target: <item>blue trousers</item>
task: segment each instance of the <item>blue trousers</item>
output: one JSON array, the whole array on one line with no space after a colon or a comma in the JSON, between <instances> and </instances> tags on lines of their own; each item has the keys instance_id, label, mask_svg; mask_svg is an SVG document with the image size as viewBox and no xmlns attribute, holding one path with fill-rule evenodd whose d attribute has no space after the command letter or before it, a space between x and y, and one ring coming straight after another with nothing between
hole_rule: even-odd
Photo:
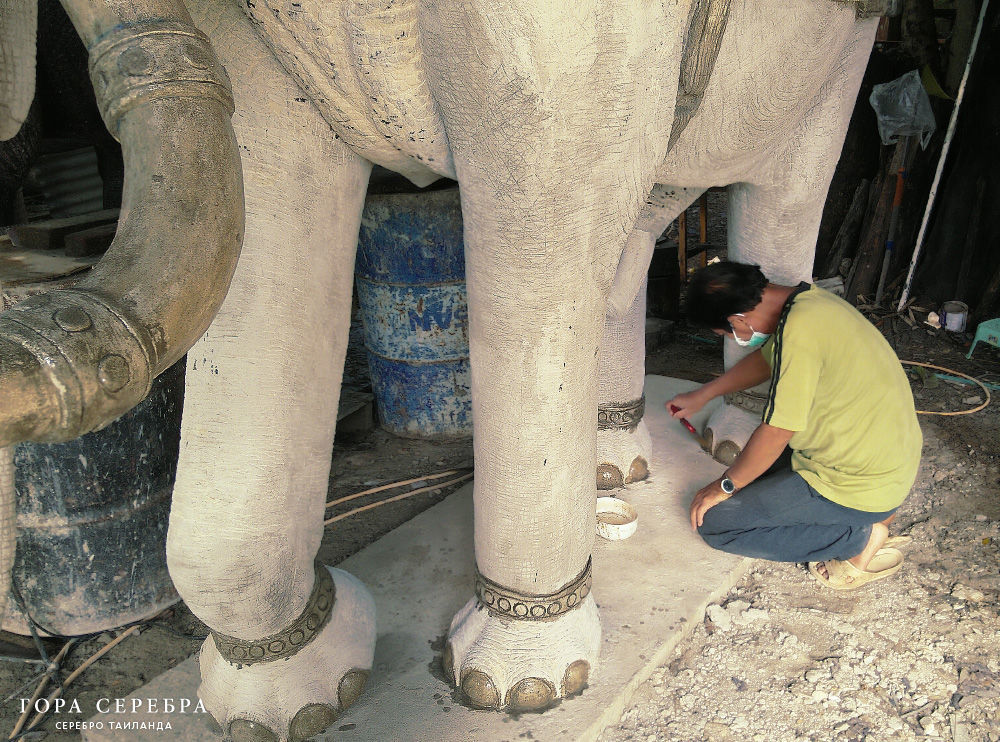
<instances>
[{"instance_id":1,"label":"blue trousers","mask_svg":"<svg viewBox=\"0 0 1000 742\"><path fill-rule=\"evenodd\" d=\"M710 546L723 551L755 558L791 562L822 561L828 559L846 560L862 553L870 537L872 524L884 520L897 509L877 513L857 510L840 505L823 497L798 474L788 469L781 469L757 480L707 511L698 532Z\"/></svg>"}]
</instances>

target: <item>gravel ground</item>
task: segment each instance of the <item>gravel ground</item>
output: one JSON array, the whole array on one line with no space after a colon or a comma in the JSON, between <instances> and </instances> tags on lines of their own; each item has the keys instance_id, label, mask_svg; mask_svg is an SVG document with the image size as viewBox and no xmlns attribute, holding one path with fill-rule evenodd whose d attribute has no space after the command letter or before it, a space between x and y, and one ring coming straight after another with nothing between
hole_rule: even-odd
<instances>
[{"instance_id":1,"label":"gravel ground","mask_svg":"<svg viewBox=\"0 0 1000 742\"><path fill-rule=\"evenodd\" d=\"M920 416L924 437L923 457L915 488L900 510L891 532L913 537L903 549L907 560L899 574L852 592L835 592L819 586L802 565L758 561L722 601L711 606L668 663L656 670L642 686L617 725L603 732L601 742L632 740L757 740L953 740L957 742L1000 741L1000 406L995 398L985 410L962 416ZM998 382L1000 352L977 349L972 363L963 356L968 339L895 321L882 324L901 357L933 363ZM913 379L918 407L934 410L970 409L985 400L979 388Z\"/></svg>"}]
</instances>

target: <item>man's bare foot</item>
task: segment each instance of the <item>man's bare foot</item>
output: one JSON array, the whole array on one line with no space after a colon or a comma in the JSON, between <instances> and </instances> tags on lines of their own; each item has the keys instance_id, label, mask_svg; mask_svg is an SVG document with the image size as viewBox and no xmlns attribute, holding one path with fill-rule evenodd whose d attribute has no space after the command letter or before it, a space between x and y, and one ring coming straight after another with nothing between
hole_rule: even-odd
<instances>
[{"instance_id":1,"label":"man's bare foot","mask_svg":"<svg viewBox=\"0 0 1000 742\"><path fill-rule=\"evenodd\" d=\"M879 522L872 525L872 531L868 542L864 550L853 558L846 560L851 564L860 570L864 571L875 555L884 545L888 539L889 534L887 524ZM821 575L825 578L829 576L824 563L818 563L817 569Z\"/></svg>"}]
</instances>

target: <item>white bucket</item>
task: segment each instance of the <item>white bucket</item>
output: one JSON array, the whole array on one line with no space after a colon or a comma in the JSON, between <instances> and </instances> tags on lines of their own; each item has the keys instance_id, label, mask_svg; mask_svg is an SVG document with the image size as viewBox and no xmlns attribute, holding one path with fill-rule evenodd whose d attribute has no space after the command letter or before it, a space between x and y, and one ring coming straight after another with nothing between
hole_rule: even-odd
<instances>
[{"instance_id":1,"label":"white bucket","mask_svg":"<svg viewBox=\"0 0 1000 742\"><path fill-rule=\"evenodd\" d=\"M966 325L968 310L968 306L964 302L958 301L948 301L943 304L940 316L941 325L944 329L955 332L964 332Z\"/></svg>"}]
</instances>

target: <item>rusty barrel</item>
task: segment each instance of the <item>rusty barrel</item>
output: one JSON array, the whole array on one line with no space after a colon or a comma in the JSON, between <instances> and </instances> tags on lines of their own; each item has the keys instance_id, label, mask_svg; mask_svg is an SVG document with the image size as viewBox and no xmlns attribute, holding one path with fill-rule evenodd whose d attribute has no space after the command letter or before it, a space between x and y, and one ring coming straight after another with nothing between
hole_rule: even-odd
<instances>
[{"instance_id":1,"label":"rusty barrel","mask_svg":"<svg viewBox=\"0 0 1000 742\"><path fill-rule=\"evenodd\" d=\"M165 541L179 442L185 364L184 358L155 380L150 395L131 411L104 428L62 444L20 443L14 447L17 541L12 577L33 620L48 632L71 635L104 630L149 617L178 600L166 566ZM4 629L28 634L27 620L10 595Z\"/></svg>"},{"instance_id":2,"label":"rusty barrel","mask_svg":"<svg viewBox=\"0 0 1000 742\"><path fill-rule=\"evenodd\" d=\"M381 426L390 432L405 437L440 439L471 435L472 425L463 230L458 188L453 187L434 191L369 193L362 216L356 266L356 283L371 379Z\"/></svg>"}]
</instances>

